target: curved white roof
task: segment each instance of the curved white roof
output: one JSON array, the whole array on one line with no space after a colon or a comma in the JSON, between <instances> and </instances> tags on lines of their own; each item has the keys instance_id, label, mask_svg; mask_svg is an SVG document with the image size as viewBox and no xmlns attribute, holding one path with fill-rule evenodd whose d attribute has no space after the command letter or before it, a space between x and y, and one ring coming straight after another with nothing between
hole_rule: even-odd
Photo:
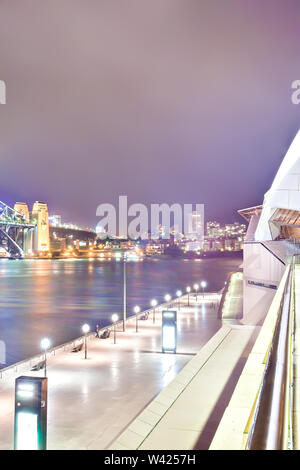
<instances>
[{"instance_id":1,"label":"curved white roof","mask_svg":"<svg viewBox=\"0 0 300 470\"><path fill-rule=\"evenodd\" d=\"M264 197L263 209L261 215L255 234L255 240L262 241L271 240L272 238L269 226L269 221L276 209L280 208L300 211L300 130L299 130L281 164L273 182L271 187Z\"/></svg>"}]
</instances>

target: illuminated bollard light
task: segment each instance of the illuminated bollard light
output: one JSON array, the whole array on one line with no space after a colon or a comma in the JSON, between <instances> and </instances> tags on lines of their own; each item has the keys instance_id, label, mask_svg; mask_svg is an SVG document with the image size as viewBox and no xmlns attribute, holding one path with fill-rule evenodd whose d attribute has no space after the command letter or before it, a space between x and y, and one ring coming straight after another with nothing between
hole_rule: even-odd
<instances>
[{"instance_id":1,"label":"illuminated bollard light","mask_svg":"<svg viewBox=\"0 0 300 470\"><path fill-rule=\"evenodd\" d=\"M191 291L191 287L189 285L187 288L186 286L186 291L188 295L188 306L190 306L189 297L189 295Z\"/></svg>"},{"instance_id":2,"label":"illuminated bollard light","mask_svg":"<svg viewBox=\"0 0 300 470\"><path fill-rule=\"evenodd\" d=\"M176 295L178 299L178 307L180 311L180 299L182 296L182 292L181 290L177 290Z\"/></svg>"},{"instance_id":3,"label":"illuminated bollard light","mask_svg":"<svg viewBox=\"0 0 300 470\"><path fill-rule=\"evenodd\" d=\"M196 304L197 302L197 293L199 289L199 285L196 283L197 284L193 284L195 285L193 286L196 293Z\"/></svg>"},{"instance_id":4,"label":"illuminated bollard light","mask_svg":"<svg viewBox=\"0 0 300 470\"><path fill-rule=\"evenodd\" d=\"M201 280L201 285L203 298L204 300L204 291L207 285L207 282L203 280L202 282Z\"/></svg>"},{"instance_id":5,"label":"illuminated bollard light","mask_svg":"<svg viewBox=\"0 0 300 470\"><path fill-rule=\"evenodd\" d=\"M15 407L14 430L14 450L46 450L47 444L47 385L48 379L45 377L37 377L21 376L16 379L15 384Z\"/></svg>"},{"instance_id":6,"label":"illuminated bollard light","mask_svg":"<svg viewBox=\"0 0 300 470\"><path fill-rule=\"evenodd\" d=\"M163 310L162 313L162 351L163 353L167 352L171 352L176 353L177 343L177 310Z\"/></svg>"}]
</instances>

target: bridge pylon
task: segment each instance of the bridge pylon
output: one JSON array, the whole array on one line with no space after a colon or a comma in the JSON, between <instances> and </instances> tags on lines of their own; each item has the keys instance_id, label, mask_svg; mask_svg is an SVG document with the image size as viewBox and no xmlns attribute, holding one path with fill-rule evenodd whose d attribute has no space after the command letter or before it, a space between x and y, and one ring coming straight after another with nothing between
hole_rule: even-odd
<instances>
[{"instance_id":1,"label":"bridge pylon","mask_svg":"<svg viewBox=\"0 0 300 470\"><path fill-rule=\"evenodd\" d=\"M32 221L35 225L34 237L33 244L33 250L36 255L40 256L48 254L50 251L49 221L48 218L48 208L46 203L37 201L33 204L32 215Z\"/></svg>"}]
</instances>

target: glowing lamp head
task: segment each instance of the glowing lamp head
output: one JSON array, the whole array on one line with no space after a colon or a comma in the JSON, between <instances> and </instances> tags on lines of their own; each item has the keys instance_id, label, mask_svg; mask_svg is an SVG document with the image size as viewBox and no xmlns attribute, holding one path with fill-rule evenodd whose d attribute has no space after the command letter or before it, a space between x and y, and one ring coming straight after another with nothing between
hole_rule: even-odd
<instances>
[{"instance_id":1,"label":"glowing lamp head","mask_svg":"<svg viewBox=\"0 0 300 470\"><path fill-rule=\"evenodd\" d=\"M186 292L189 293L191 292L191 287L188 286L186 289Z\"/></svg>"},{"instance_id":2,"label":"glowing lamp head","mask_svg":"<svg viewBox=\"0 0 300 470\"><path fill-rule=\"evenodd\" d=\"M168 294L166 294L164 298L166 302L169 302L171 300L171 296Z\"/></svg>"},{"instance_id":3,"label":"glowing lamp head","mask_svg":"<svg viewBox=\"0 0 300 470\"><path fill-rule=\"evenodd\" d=\"M152 307L156 307L157 305L157 301L158 300L155 299L151 300L151 305Z\"/></svg>"},{"instance_id":4,"label":"glowing lamp head","mask_svg":"<svg viewBox=\"0 0 300 470\"><path fill-rule=\"evenodd\" d=\"M90 326L88 324L84 324L82 327L82 331L85 335L86 334L90 331Z\"/></svg>"},{"instance_id":5,"label":"glowing lamp head","mask_svg":"<svg viewBox=\"0 0 300 470\"><path fill-rule=\"evenodd\" d=\"M134 309L133 308L135 314L138 314L140 311L140 307L139 306L135 306Z\"/></svg>"},{"instance_id":6,"label":"glowing lamp head","mask_svg":"<svg viewBox=\"0 0 300 470\"><path fill-rule=\"evenodd\" d=\"M204 288L208 285L207 284L206 281L201 281L201 287Z\"/></svg>"},{"instance_id":7,"label":"glowing lamp head","mask_svg":"<svg viewBox=\"0 0 300 470\"><path fill-rule=\"evenodd\" d=\"M117 322L119 318L118 314L113 314L112 317L112 322L115 323Z\"/></svg>"},{"instance_id":8,"label":"glowing lamp head","mask_svg":"<svg viewBox=\"0 0 300 470\"><path fill-rule=\"evenodd\" d=\"M197 291L199 289L199 285L196 283L197 284L193 284L195 285L193 286L195 291Z\"/></svg>"},{"instance_id":9,"label":"glowing lamp head","mask_svg":"<svg viewBox=\"0 0 300 470\"><path fill-rule=\"evenodd\" d=\"M182 291L181 290L177 290L176 295L178 296L176 297L181 297L182 295Z\"/></svg>"},{"instance_id":10,"label":"glowing lamp head","mask_svg":"<svg viewBox=\"0 0 300 470\"><path fill-rule=\"evenodd\" d=\"M50 339L46 338L43 338L41 341L41 348L44 350L50 349L49 348L51 344L51 343Z\"/></svg>"}]
</instances>

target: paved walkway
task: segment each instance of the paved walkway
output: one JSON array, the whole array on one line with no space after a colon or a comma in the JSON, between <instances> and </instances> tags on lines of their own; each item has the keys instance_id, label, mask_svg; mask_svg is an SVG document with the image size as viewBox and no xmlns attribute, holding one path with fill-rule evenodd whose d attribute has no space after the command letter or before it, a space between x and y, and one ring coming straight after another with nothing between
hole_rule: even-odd
<instances>
[{"instance_id":1,"label":"paved walkway","mask_svg":"<svg viewBox=\"0 0 300 470\"><path fill-rule=\"evenodd\" d=\"M214 336L182 370L177 376L154 400L111 446L111 450L141 449L146 450L163 450L208 449L221 419L230 399L258 333L259 328L239 325L233 326L223 326Z\"/></svg>"},{"instance_id":2,"label":"paved walkway","mask_svg":"<svg viewBox=\"0 0 300 470\"><path fill-rule=\"evenodd\" d=\"M75 353L61 351L49 358L48 365L49 388L48 411L48 449L106 449L162 389L166 387L183 367L190 361L199 350L216 332L222 324L217 318L217 310L206 304L206 308L201 308L202 297L198 296L199 306L181 308L178 318L178 347L176 355L161 353L161 329L160 314L156 315L156 322L154 326L151 318L146 321L139 321L140 331L136 334L134 318L129 322L126 333L120 332L117 336L117 344L113 345L113 334L108 340L100 340L93 338L88 342L88 359L84 361L83 352ZM0 449L11 449L13 440L14 379L20 375L42 375L28 371L19 373L13 373L0 380Z\"/></svg>"}]
</instances>

